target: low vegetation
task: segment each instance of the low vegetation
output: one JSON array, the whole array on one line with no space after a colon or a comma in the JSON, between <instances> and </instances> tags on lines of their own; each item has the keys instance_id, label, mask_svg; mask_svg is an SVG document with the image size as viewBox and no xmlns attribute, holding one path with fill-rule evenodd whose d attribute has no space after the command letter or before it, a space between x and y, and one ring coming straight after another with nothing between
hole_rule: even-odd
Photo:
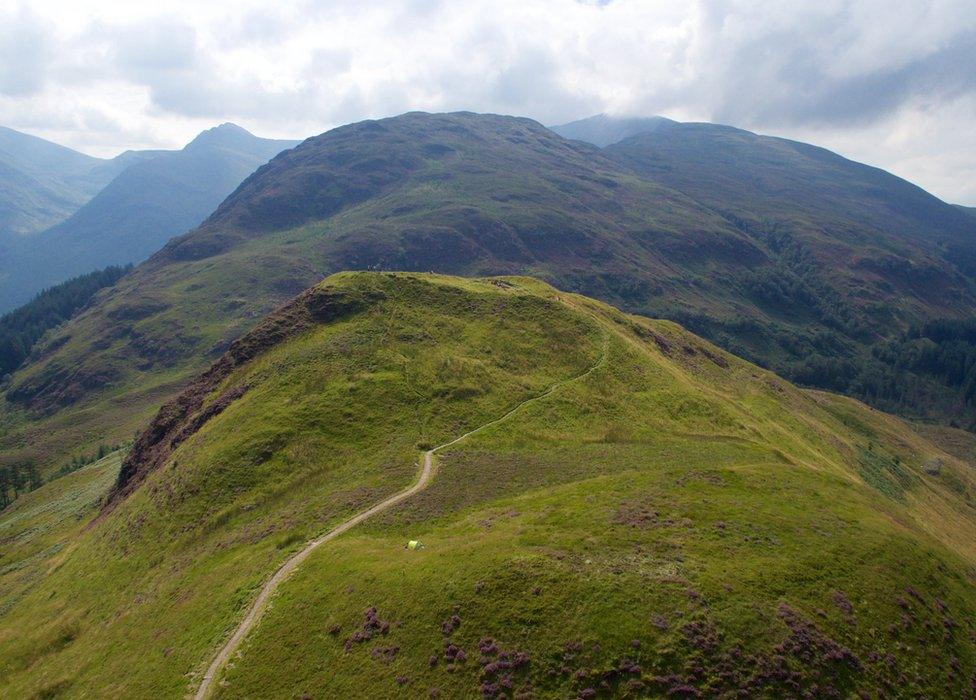
<instances>
[{"instance_id":1,"label":"low vegetation","mask_svg":"<svg viewBox=\"0 0 976 700\"><path fill-rule=\"evenodd\" d=\"M97 449L90 454L79 454L72 457L71 461L61 466L55 474L59 477L71 473L96 462L100 461L109 454L122 451L128 448L129 444L123 443L115 445L99 445Z\"/></svg>"},{"instance_id":2,"label":"low vegetation","mask_svg":"<svg viewBox=\"0 0 976 700\"><path fill-rule=\"evenodd\" d=\"M121 459L121 453L112 453L63 477L52 480L21 496L0 513L0 627L6 627L8 616L24 595L36 589L39 583L64 556L64 550L73 546L99 508L107 490L116 477Z\"/></svg>"},{"instance_id":3,"label":"low vegetation","mask_svg":"<svg viewBox=\"0 0 976 700\"><path fill-rule=\"evenodd\" d=\"M203 396L187 413L165 408L118 479L113 455L32 492L0 517L4 577L42 563L46 573L0 589L0 695L180 697L195 690L203 671L271 573L309 539L414 481L420 445L443 444L557 384L559 388L439 455L432 484L418 495L319 549L285 582L215 690L226 697L353 697L367 687L374 696L462 697L753 696L965 696L976 674L976 530L972 468L893 419L850 399L800 390L668 323L639 318L525 278L458 279L431 275L358 273L333 276L246 336L183 396ZM29 508L66 509L68 486L94 485L96 469L103 499L84 498L84 508L49 522L48 539L18 550L38 529ZM151 435L164 425L181 439L157 460Z\"/></svg>"}]
</instances>

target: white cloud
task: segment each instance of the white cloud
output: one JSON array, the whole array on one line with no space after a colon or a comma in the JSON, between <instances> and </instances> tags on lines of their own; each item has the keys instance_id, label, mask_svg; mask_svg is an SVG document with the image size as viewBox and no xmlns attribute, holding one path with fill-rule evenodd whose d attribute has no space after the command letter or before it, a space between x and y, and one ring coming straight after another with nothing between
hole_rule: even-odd
<instances>
[{"instance_id":1,"label":"white cloud","mask_svg":"<svg viewBox=\"0 0 976 700\"><path fill-rule=\"evenodd\" d=\"M333 1L173 0L156 3L78 0L53 0L30 4L0 0L0 122L91 152L109 154L125 148L178 146L217 121L234 121L264 136L306 136L349 121L408 111L462 109L520 114L551 124L602 111L720 121L768 133L805 138L908 177L945 198L976 204L973 174L976 161L971 125L976 117L976 17L969 0L814 0L786 3L776 0L702 0L696 2L537 0L337 0Z\"/></svg>"},{"instance_id":2,"label":"white cloud","mask_svg":"<svg viewBox=\"0 0 976 700\"><path fill-rule=\"evenodd\" d=\"M47 66L50 59L51 49L48 38L45 33L43 20L26 7L20 7L2 17L3 21L0 25L0 94L24 98L28 98L44 88Z\"/></svg>"}]
</instances>

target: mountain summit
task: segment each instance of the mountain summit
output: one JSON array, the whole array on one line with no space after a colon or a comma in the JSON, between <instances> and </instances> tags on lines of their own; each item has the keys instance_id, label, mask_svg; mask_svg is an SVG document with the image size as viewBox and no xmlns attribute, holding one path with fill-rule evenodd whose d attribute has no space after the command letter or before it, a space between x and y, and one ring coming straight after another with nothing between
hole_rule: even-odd
<instances>
[{"instance_id":1,"label":"mountain summit","mask_svg":"<svg viewBox=\"0 0 976 700\"><path fill-rule=\"evenodd\" d=\"M185 146L183 150L193 150L203 148L242 148L248 150L253 150L255 142L266 141L255 136L245 129L235 124L227 122L206 130L197 135L192 141ZM296 145L297 141L278 142Z\"/></svg>"},{"instance_id":2,"label":"mountain summit","mask_svg":"<svg viewBox=\"0 0 976 700\"><path fill-rule=\"evenodd\" d=\"M668 119L660 116L644 117L617 117L604 114L599 114L591 117L560 125L549 127L554 131L565 138L587 142L602 148L639 134L654 131L666 124L675 123Z\"/></svg>"}]
</instances>

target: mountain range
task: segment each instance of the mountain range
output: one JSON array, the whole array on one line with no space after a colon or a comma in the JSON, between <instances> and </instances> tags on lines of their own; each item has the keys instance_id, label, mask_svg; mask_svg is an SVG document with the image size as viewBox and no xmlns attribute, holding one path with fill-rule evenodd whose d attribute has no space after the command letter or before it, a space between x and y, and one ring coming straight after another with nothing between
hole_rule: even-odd
<instances>
[{"instance_id":1,"label":"mountain range","mask_svg":"<svg viewBox=\"0 0 976 700\"><path fill-rule=\"evenodd\" d=\"M950 355L920 327L934 319L962 323L973 316L976 288L971 272L976 226L969 216L898 178L820 149L725 127L667 122L604 148L564 138L531 120L493 115L412 113L340 127L285 151L245 180L198 228L171 241L39 345L7 386L8 412L17 418L2 440L46 461L84 433L95 440L127 434L188 377L266 313L329 273L346 269L433 270L456 274L533 274L559 287L603 299L634 313L677 320L722 346L806 384L840 390L911 415L968 421L972 408L965 359L959 374L953 343ZM901 366L903 354L916 359L934 344L925 366ZM48 417L25 423L27 415Z\"/></svg>"},{"instance_id":2,"label":"mountain range","mask_svg":"<svg viewBox=\"0 0 976 700\"><path fill-rule=\"evenodd\" d=\"M0 244L18 236L33 233L62 221L93 196L127 166L143 158L138 152L128 152L112 160L94 158L51 142L0 126L0 227Z\"/></svg>"},{"instance_id":3,"label":"mountain range","mask_svg":"<svg viewBox=\"0 0 976 700\"><path fill-rule=\"evenodd\" d=\"M0 153L0 164L25 163L49 173L51 178L74 185L73 198L63 203L55 223L53 216L45 216L39 201L14 194L18 202L37 202L38 210L14 212L0 207L0 230L14 228L20 220L55 224L43 229L21 230L19 236L6 236L0 260L0 312L24 303L40 290L65 280L110 265L121 265L142 261L174 235L185 232L201 222L248 175L279 152L293 146L298 142L257 138L236 125L225 124L204 132L179 151L129 151L109 161L98 160L7 129L3 134L18 147ZM9 191L6 178L0 191Z\"/></svg>"},{"instance_id":4,"label":"mountain range","mask_svg":"<svg viewBox=\"0 0 976 700\"><path fill-rule=\"evenodd\" d=\"M138 156L47 230L9 232L10 251L31 240L49 266L57 250L86 270L135 257L135 267L109 267L54 286L0 319L0 359L7 363L0 404L0 697L966 697L976 683L976 217L892 175L810 145L713 124L600 116L548 129L531 119L489 114L416 112L343 126L295 144L261 140L230 124L209 130L180 151ZM83 170L93 164L53 150Z\"/></svg>"}]
</instances>

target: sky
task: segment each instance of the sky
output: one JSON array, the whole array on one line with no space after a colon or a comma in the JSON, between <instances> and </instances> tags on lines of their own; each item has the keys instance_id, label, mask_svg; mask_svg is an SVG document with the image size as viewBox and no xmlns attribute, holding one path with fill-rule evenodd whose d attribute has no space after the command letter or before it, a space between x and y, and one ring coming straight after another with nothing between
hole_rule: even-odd
<instances>
[{"instance_id":1,"label":"sky","mask_svg":"<svg viewBox=\"0 0 976 700\"><path fill-rule=\"evenodd\" d=\"M192 1L0 0L0 125L35 134L94 155L110 156L127 149L180 147L205 128L230 120L261 136L303 138L345 123L415 110L497 112L531 117L549 125L601 113L625 116L661 115L684 121L711 121L814 143L903 176L948 201L976 206L976 11L971 0L790 0L660 0L196 0Z\"/></svg>"}]
</instances>

